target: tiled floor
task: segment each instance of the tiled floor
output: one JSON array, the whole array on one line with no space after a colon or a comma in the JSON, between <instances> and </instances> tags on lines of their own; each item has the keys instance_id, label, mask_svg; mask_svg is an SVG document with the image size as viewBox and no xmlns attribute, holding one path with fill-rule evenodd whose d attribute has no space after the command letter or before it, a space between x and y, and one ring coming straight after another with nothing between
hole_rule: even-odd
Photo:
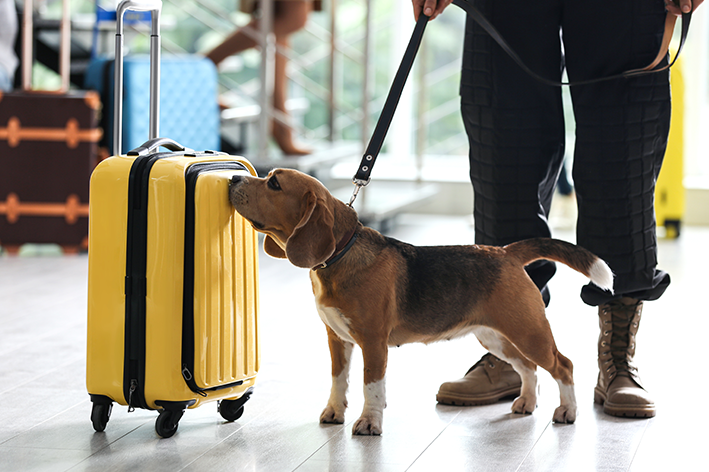
<instances>
[{"instance_id":1,"label":"tiled floor","mask_svg":"<svg viewBox=\"0 0 709 472\"><path fill-rule=\"evenodd\" d=\"M562 266L551 285L553 299L548 313L560 350L574 361L580 414L575 425L552 425L552 412L558 402L558 389L548 373L540 373L541 391L537 412L528 416L511 415L509 402L481 407L458 408L437 405L434 397L440 382L459 377L484 351L473 337L428 346L410 345L391 351L387 382L388 403L382 437L353 437L349 431L362 406L361 357L355 356L346 425L320 425L317 421L329 395L329 359L324 327L316 314L307 273L284 262L261 256L262 366L256 390L242 418L234 423L223 422L212 403L186 412L173 439L159 439L154 432L155 412L139 411L128 414L125 407L115 406L105 433L94 433L89 418L91 406L84 384L87 257L0 257L0 471L126 470L171 471L243 470L256 471L428 471L432 470L521 471L603 471L706 470L706 434L701 396L709 386L700 355L709 329L706 305L699 296L707 290L709 228L686 228L678 241L661 241L660 265L671 272L674 282L662 300L647 304L638 340L638 359L643 379L659 405L658 417L650 420L627 420L606 416L593 402L597 316L577 298L585 278ZM392 235L416 244L455 244L473 241L468 220L457 218L404 216Z\"/></svg>"}]
</instances>

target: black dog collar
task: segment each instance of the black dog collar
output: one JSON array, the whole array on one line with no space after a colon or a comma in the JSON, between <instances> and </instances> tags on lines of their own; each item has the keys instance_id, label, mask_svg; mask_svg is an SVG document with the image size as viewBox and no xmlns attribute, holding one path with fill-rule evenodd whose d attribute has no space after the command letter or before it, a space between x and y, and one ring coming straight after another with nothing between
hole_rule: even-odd
<instances>
[{"instance_id":1,"label":"black dog collar","mask_svg":"<svg viewBox=\"0 0 709 472\"><path fill-rule=\"evenodd\" d=\"M336 262L345 255L354 244L358 236L355 233L355 229L351 229L353 230L345 235L338 244L332 256L327 260L321 264L317 266L312 269L313 270L323 269L328 267Z\"/></svg>"}]
</instances>

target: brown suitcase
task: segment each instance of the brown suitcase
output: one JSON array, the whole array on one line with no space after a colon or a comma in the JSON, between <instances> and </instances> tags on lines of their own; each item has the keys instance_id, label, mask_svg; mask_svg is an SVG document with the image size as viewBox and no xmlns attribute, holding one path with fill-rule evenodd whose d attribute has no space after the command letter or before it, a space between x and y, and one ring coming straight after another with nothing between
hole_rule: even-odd
<instances>
[{"instance_id":1,"label":"brown suitcase","mask_svg":"<svg viewBox=\"0 0 709 472\"><path fill-rule=\"evenodd\" d=\"M68 252L87 247L89 186L90 175L97 162L97 143L103 133L97 125L101 99L94 91L68 91L68 51L69 27L68 0L63 0L65 5L62 24L61 71L63 85L60 91L31 91L32 37L32 1L25 1L23 48L23 91L0 93L0 246L12 253L24 243L53 243L61 245Z\"/></svg>"}]
</instances>

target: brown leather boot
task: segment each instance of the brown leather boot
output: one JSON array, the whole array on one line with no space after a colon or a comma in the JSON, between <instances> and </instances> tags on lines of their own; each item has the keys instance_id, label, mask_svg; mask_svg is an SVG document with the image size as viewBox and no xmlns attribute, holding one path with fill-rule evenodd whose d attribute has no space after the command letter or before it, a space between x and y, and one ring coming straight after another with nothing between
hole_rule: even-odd
<instances>
[{"instance_id":1,"label":"brown leather boot","mask_svg":"<svg viewBox=\"0 0 709 472\"><path fill-rule=\"evenodd\" d=\"M628 297L601 305L599 311L600 334L598 348L599 377L594 396L594 401L602 405L605 413L613 416L646 418L655 416L656 412L655 404L643 387L633 362L636 347L635 340L641 316L643 302Z\"/></svg>"},{"instance_id":2,"label":"brown leather boot","mask_svg":"<svg viewBox=\"0 0 709 472\"><path fill-rule=\"evenodd\" d=\"M439 403L451 405L466 406L481 405L493 403L507 397L515 397L520 395L521 385L521 379L511 365L488 353L483 356L466 374L463 378L455 381L443 383L440 387L436 398Z\"/></svg>"}]
</instances>

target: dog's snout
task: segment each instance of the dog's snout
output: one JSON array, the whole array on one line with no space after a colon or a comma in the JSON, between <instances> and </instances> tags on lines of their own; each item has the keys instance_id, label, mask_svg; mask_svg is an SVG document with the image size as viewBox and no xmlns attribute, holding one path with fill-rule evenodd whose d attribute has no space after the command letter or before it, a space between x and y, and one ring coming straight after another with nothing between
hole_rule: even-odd
<instances>
[{"instance_id":1,"label":"dog's snout","mask_svg":"<svg viewBox=\"0 0 709 472\"><path fill-rule=\"evenodd\" d=\"M243 181L243 176L237 174L233 176L230 182L230 185L234 185L239 183Z\"/></svg>"},{"instance_id":2,"label":"dog's snout","mask_svg":"<svg viewBox=\"0 0 709 472\"><path fill-rule=\"evenodd\" d=\"M235 208L248 204L248 197L244 191L243 184L249 183L246 177L242 175L236 174L238 175L233 175L229 182L229 190L228 192L230 201Z\"/></svg>"}]
</instances>

